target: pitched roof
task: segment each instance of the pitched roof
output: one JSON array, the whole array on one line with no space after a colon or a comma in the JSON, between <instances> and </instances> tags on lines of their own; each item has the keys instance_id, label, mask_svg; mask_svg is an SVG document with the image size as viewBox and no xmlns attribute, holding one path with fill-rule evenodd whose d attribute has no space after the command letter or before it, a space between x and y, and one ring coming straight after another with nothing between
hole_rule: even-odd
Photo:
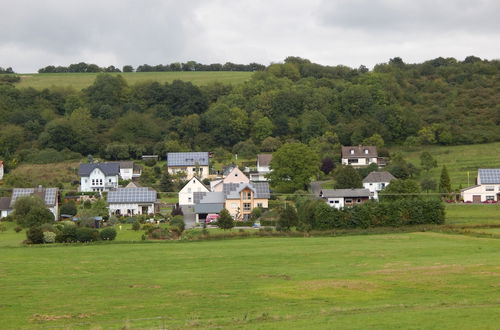
<instances>
[{"instance_id":1,"label":"pitched roof","mask_svg":"<svg viewBox=\"0 0 500 330\"><path fill-rule=\"evenodd\" d=\"M210 187L208 187L200 180L195 176L186 182L186 184L181 188L180 192L181 192L188 186L190 186L196 183L197 182L204 188L206 192L208 192L210 191Z\"/></svg>"},{"instance_id":2,"label":"pitched roof","mask_svg":"<svg viewBox=\"0 0 500 330\"><path fill-rule=\"evenodd\" d=\"M224 208L224 204L222 203L205 203L203 204L196 204L194 208L195 209L195 213L199 214L210 213L218 213Z\"/></svg>"},{"instance_id":3,"label":"pitched roof","mask_svg":"<svg viewBox=\"0 0 500 330\"><path fill-rule=\"evenodd\" d=\"M120 167L119 163L114 162L116 163L104 163L84 164L80 164L79 169L79 173L78 173L80 177L84 177L89 176L92 171L97 168L101 170L104 174L104 175L109 176L119 175L120 171Z\"/></svg>"},{"instance_id":4,"label":"pitched roof","mask_svg":"<svg viewBox=\"0 0 500 330\"><path fill-rule=\"evenodd\" d=\"M27 196L36 195L40 197L44 201L46 206L50 207L56 205L57 202L58 188L47 188L40 187L36 188L13 188L12 195L10 203L10 207L13 208L17 199L17 198Z\"/></svg>"},{"instance_id":5,"label":"pitched roof","mask_svg":"<svg viewBox=\"0 0 500 330\"><path fill-rule=\"evenodd\" d=\"M209 166L209 157L208 152L180 152L176 153L167 153L167 162L168 166L192 166L196 165L203 166Z\"/></svg>"},{"instance_id":6,"label":"pitched roof","mask_svg":"<svg viewBox=\"0 0 500 330\"><path fill-rule=\"evenodd\" d=\"M270 163L272 159L272 154L258 154L257 156L257 160L258 166L266 167L269 166Z\"/></svg>"},{"instance_id":7,"label":"pitched roof","mask_svg":"<svg viewBox=\"0 0 500 330\"><path fill-rule=\"evenodd\" d=\"M500 183L500 168L498 169L478 169L478 173L480 184L496 184Z\"/></svg>"},{"instance_id":8,"label":"pitched roof","mask_svg":"<svg viewBox=\"0 0 500 330\"><path fill-rule=\"evenodd\" d=\"M225 196L223 192L194 192L193 195L193 200L194 204L219 203L224 203L225 201Z\"/></svg>"},{"instance_id":9,"label":"pitched roof","mask_svg":"<svg viewBox=\"0 0 500 330\"><path fill-rule=\"evenodd\" d=\"M390 182L392 180L396 179L392 174L386 171L382 171L378 172L377 171L369 173L365 178L364 178L362 182L365 183L386 182Z\"/></svg>"},{"instance_id":10,"label":"pitched roof","mask_svg":"<svg viewBox=\"0 0 500 330\"><path fill-rule=\"evenodd\" d=\"M140 187L136 188L119 188L113 191L108 192L107 201L109 203L154 203L157 199L157 195L156 191L150 188L144 187Z\"/></svg>"},{"instance_id":11,"label":"pitched roof","mask_svg":"<svg viewBox=\"0 0 500 330\"><path fill-rule=\"evenodd\" d=\"M342 146L341 151L342 149L342 158L351 158L370 157L368 158L378 157L377 148L376 146L363 146L359 145L361 146Z\"/></svg>"},{"instance_id":12,"label":"pitched roof","mask_svg":"<svg viewBox=\"0 0 500 330\"><path fill-rule=\"evenodd\" d=\"M353 197L369 197L371 192L367 189L323 189L320 194L321 197L326 198L332 198Z\"/></svg>"},{"instance_id":13,"label":"pitched roof","mask_svg":"<svg viewBox=\"0 0 500 330\"><path fill-rule=\"evenodd\" d=\"M10 205L11 199L10 197L0 197L0 210L9 210L11 209Z\"/></svg>"},{"instance_id":14,"label":"pitched roof","mask_svg":"<svg viewBox=\"0 0 500 330\"><path fill-rule=\"evenodd\" d=\"M118 164L120 169L133 169L134 167L134 162L132 161L120 161L118 162L110 162L110 164Z\"/></svg>"},{"instance_id":15,"label":"pitched roof","mask_svg":"<svg viewBox=\"0 0 500 330\"><path fill-rule=\"evenodd\" d=\"M251 183L229 183L223 185L223 190L226 199L238 199L240 198L239 194L243 189L248 188L252 190L255 193L254 198L270 198L270 193L269 184L266 182L253 182Z\"/></svg>"}]
</instances>

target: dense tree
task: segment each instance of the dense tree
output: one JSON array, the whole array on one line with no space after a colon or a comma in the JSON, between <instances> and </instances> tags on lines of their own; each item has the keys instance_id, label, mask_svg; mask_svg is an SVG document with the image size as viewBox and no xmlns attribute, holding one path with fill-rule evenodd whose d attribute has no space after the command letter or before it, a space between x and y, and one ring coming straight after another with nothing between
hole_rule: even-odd
<instances>
[{"instance_id":1,"label":"dense tree","mask_svg":"<svg viewBox=\"0 0 500 330\"><path fill-rule=\"evenodd\" d=\"M351 166L349 165L339 166L334 175L335 181L335 189L340 189L361 188L362 186L362 179L359 173Z\"/></svg>"},{"instance_id":2,"label":"dense tree","mask_svg":"<svg viewBox=\"0 0 500 330\"><path fill-rule=\"evenodd\" d=\"M17 198L17 199L14 205L14 213L13 213L17 223L21 226L27 228L41 225L45 223L50 223L54 221L54 215L46 208L44 201L39 197L34 195L32 196L25 196Z\"/></svg>"},{"instance_id":3,"label":"dense tree","mask_svg":"<svg viewBox=\"0 0 500 330\"><path fill-rule=\"evenodd\" d=\"M448 194L451 193L452 189L451 188L451 181L448 172L447 167L444 165L443 165L440 176L439 185L439 192L444 194Z\"/></svg>"},{"instance_id":4,"label":"dense tree","mask_svg":"<svg viewBox=\"0 0 500 330\"><path fill-rule=\"evenodd\" d=\"M217 223L216 223L218 227L225 230L230 229L234 227L234 219L226 209L222 209L220 212L219 217L217 220Z\"/></svg>"},{"instance_id":5,"label":"dense tree","mask_svg":"<svg viewBox=\"0 0 500 330\"><path fill-rule=\"evenodd\" d=\"M421 153L420 158L421 165L424 170L428 171L433 168L437 167L437 162L432 156L429 152L425 151Z\"/></svg>"},{"instance_id":6,"label":"dense tree","mask_svg":"<svg viewBox=\"0 0 500 330\"><path fill-rule=\"evenodd\" d=\"M224 146L231 146L244 139L247 134L248 128L248 116L242 109L235 107L230 109L228 106L221 104L213 107L205 113L204 120L209 128L211 133L218 144Z\"/></svg>"},{"instance_id":7,"label":"dense tree","mask_svg":"<svg viewBox=\"0 0 500 330\"><path fill-rule=\"evenodd\" d=\"M306 190L311 179L318 174L319 168L319 156L306 145L301 143L294 142L285 144L274 153L270 165L272 171L268 176L272 186L278 191L283 192L292 192L301 189Z\"/></svg>"},{"instance_id":8,"label":"dense tree","mask_svg":"<svg viewBox=\"0 0 500 330\"><path fill-rule=\"evenodd\" d=\"M75 216L77 213L77 209L76 205L74 201L70 201L61 205L60 212L62 214L70 215Z\"/></svg>"},{"instance_id":9,"label":"dense tree","mask_svg":"<svg viewBox=\"0 0 500 330\"><path fill-rule=\"evenodd\" d=\"M420 183L421 189L427 192L435 190L437 186L437 184L435 180L431 178L427 177L426 177L422 179Z\"/></svg>"},{"instance_id":10,"label":"dense tree","mask_svg":"<svg viewBox=\"0 0 500 330\"><path fill-rule=\"evenodd\" d=\"M416 181L409 179L404 180L402 179L395 179L397 180L392 180L390 184L383 190L379 194L381 200L386 200L409 199L420 198L420 185Z\"/></svg>"},{"instance_id":11,"label":"dense tree","mask_svg":"<svg viewBox=\"0 0 500 330\"><path fill-rule=\"evenodd\" d=\"M298 217L297 212L294 206L288 203L285 207L280 210L279 215L279 216L276 228L281 231L289 231L291 227L296 226L298 223Z\"/></svg>"}]
</instances>

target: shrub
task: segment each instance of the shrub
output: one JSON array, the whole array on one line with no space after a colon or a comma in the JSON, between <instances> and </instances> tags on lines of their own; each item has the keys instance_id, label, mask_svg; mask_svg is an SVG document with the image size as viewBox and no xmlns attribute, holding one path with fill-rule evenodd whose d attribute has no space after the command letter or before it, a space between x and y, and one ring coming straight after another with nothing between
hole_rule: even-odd
<instances>
[{"instance_id":1,"label":"shrub","mask_svg":"<svg viewBox=\"0 0 500 330\"><path fill-rule=\"evenodd\" d=\"M21 226L16 226L14 229L15 232L18 233L22 231L23 230Z\"/></svg>"},{"instance_id":2,"label":"shrub","mask_svg":"<svg viewBox=\"0 0 500 330\"><path fill-rule=\"evenodd\" d=\"M42 244L44 241L44 234L40 226L32 226L26 233L28 243L33 244Z\"/></svg>"},{"instance_id":3,"label":"shrub","mask_svg":"<svg viewBox=\"0 0 500 330\"><path fill-rule=\"evenodd\" d=\"M56 233L48 231L44 231L43 234L43 242L46 243L55 243Z\"/></svg>"},{"instance_id":4,"label":"shrub","mask_svg":"<svg viewBox=\"0 0 500 330\"><path fill-rule=\"evenodd\" d=\"M74 216L77 214L77 209L76 205L74 201L70 201L66 203L65 203L61 206L60 213Z\"/></svg>"},{"instance_id":5,"label":"shrub","mask_svg":"<svg viewBox=\"0 0 500 330\"><path fill-rule=\"evenodd\" d=\"M107 240L111 241L115 239L117 235L117 233L115 229L111 227L109 227L101 230L99 234L101 239L103 240Z\"/></svg>"},{"instance_id":6,"label":"shrub","mask_svg":"<svg viewBox=\"0 0 500 330\"><path fill-rule=\"evenodd\" d=\"M234 219L226 209L222 209L219 217L216 224L219 228L226 230L226 229L230 229L234 227Z\"/></svg>"},{"instance_id":7,"label":"shrub","mask_svg":"<svg viewBox=\"0 0 500 330\"><path fill-rule=\"evenodd\" d=\"M78 242L76 230L78 230L77 229L75 225L71 226L64 226L61 231L61 233L56 236L56 242L67 243Z\"/></svg>"},{"instance_id":8,"label":"shrub","mask_svg":"<svg viewBox=\"0 0 500 330\"><path fill-rule=\"evenodd\" d=\"M177 202L175 206L172 210L171 214L172 216L183 215L183 213L182 209Z\"/></svg>"},{"instance_id":9,"label":"shrub","mask_svg":"<svg viewBox=\"0 0 500 330\"><path fill-rule=\"evenodd\" d=\"M154 159L148 159L144 161L144 164L149 167L152 167L156 165L157 161Z\"/></svg>"},{"instance_id":10,"label":"shrub","mask_svg":"<svg viewBox=\"0 0 500 330\"><path fill-rule=\"evenodd\" d=\"M185 224L183 216L177 215L178 216L174 216L170 222L170 225L173 227L177 227L180 232L184 231L185 228Z\"/></svg>"},{"instance_id":11,"label":"shrub","mask_svg":"<svg viewBox=\"0 0 500 330\"><path fill-rule=\"evenodd\" d=\"M132 230L135 230L136 231L140 230L141 225L140 224L138 221L135 221L132 225Z\"/></svg>"},{"instance_id":12,"label":"shrub","mask_svg":"<svg viewBox=\"0 0 500 330\"><path fill-rule=\"evenodd\" d=\"M3 232L7 230L7 228L4 224L0 224L0 232Z\"/></svg>"},{"instance_id":13,"label":"shrub","mask_svg":"<svg viewBox=\"0 0 500 330\"><path fill-rule=\"evenodd\" d=\"M84 227L78 227L80 228L76 228L76 235L77 241L82 242L88 242L97 241L99 238L99 234L98 230L90 228Z\"/></svg>"}]
</instances>

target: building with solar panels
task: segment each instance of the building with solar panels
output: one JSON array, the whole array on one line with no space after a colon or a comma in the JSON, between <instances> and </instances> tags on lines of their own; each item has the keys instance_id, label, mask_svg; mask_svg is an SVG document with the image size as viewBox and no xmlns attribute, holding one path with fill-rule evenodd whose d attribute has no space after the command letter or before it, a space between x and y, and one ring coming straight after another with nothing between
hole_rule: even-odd
<instances>
[{"instance_id":1,"label":"building with solar panels","mask_svg":"<svg viewBox=\"0 0 500 330\"><path fill-rule=\"evenodd\" d=\"M461 196L464 202L471 203L487 203L500 202L500 168L498 169L478 169L477 184L471 187L466 188L461 190Z\"/></svg>"},{"instance_id":2,"label":"building with solar panels","mask_svg":"<svg viewBox=\"0 0 500 330\"><path fill-rule=\"evenodd\" d=\"M159 207L157 199L157 193L154 189L145 187L139 187L135 188L121 188L108 192L107 199L108 206L110 215L125 215L130 216L142 214L153 214L157 212Z\"/></svg>"},{"instance_id":3,"label":"building with solar panels","mask_svg":"<svg viewBox=\"0 0 500 330\"><path fill-rule=\"evenodd\" d=\"M188 180L195 176L202 180L209 177L209 152L176 152L174 153L167 153L167 164L168 172L173 175L181 173L185 173L185 179Z\"/></svg>"},{"instance_id":4,"label":"building with solar panels","mask_svg":"<svg viewBox=\"0 0 500 330\"><path fill-rule=\"evenodd\" d=\"M11 197L2 197L0 200L0 218L8 215L13 212L15 204L18 198L26 196L36 196L43 200L47 208L51 211L54 216L54 219L58 219L59 207L59 188L44 188L40 186L37 188L13 188Z\"/></svg>"}]
</instances>

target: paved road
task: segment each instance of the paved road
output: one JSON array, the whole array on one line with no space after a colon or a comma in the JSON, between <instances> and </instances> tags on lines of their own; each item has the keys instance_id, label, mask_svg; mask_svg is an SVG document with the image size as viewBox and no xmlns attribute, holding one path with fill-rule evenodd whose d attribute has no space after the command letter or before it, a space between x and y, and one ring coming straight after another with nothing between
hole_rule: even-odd
<instances>
[{"instance_id":1,"label":"paved road","mask_svg":"<svg viewBox=\"0 0 500 330\"><path fill-rule=\"evenodd\" d=\"M184 221L186 225L186 229L189 229L195 227L195 215L194 211L192 207L184 206L182 206L182 208L184 216Z\"/></svg>"},{"instance_id":2,"label":"paved road","mask_svg":"<svg viewBox=\"0 0 500 330\"><path fill-rule=\"evenodd\" d=\"M315 182L311 182L310 185L312 193L316 196L319 196L321 189L321 185L326 182L328 181L313 181Z\"/></svg>"}]
</instances>

